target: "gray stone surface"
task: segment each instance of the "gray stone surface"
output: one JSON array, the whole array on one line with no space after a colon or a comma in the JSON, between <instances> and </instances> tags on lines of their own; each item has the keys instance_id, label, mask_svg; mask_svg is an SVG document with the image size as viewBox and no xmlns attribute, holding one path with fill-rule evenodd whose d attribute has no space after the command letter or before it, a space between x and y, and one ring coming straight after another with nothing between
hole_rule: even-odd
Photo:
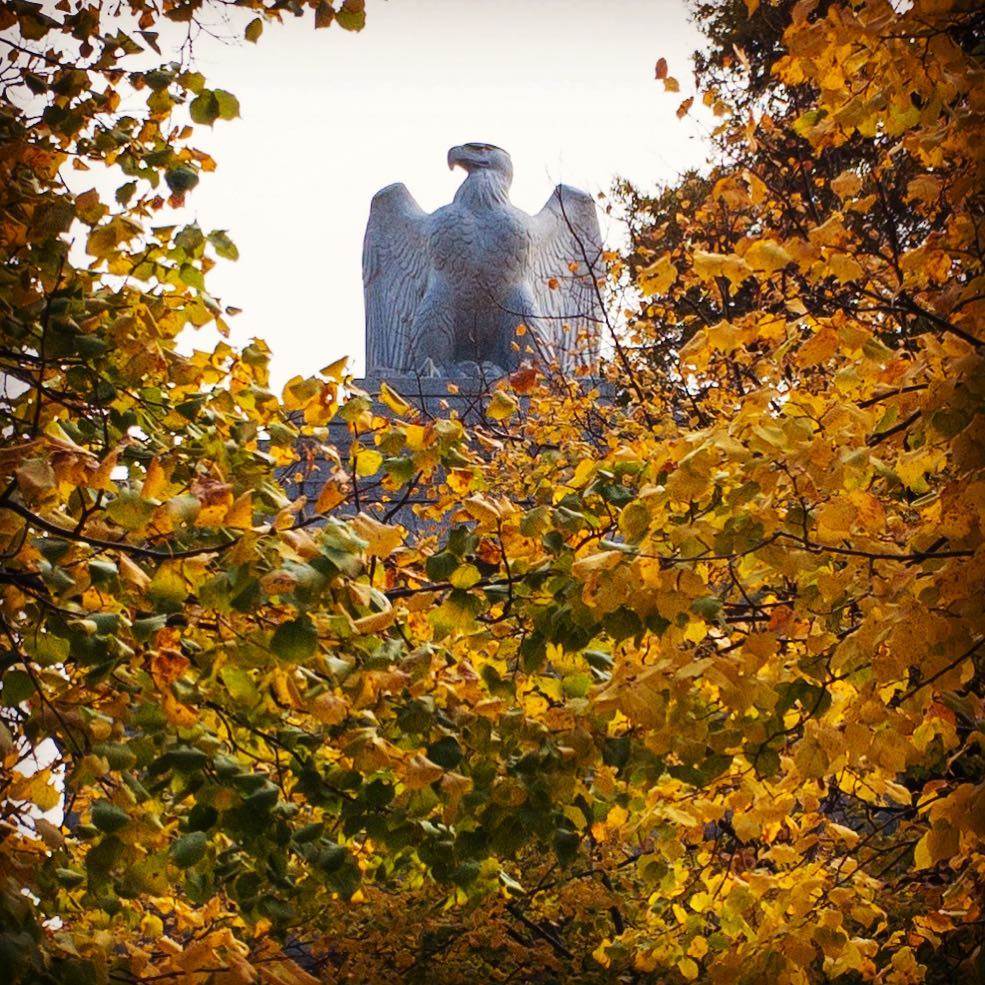
<instances>
[{"instance_id":1,"label":"gray stone surface","mask_svg":"<svg viewBox=\"0 0 985 985\"><path fill-rule=\"evenodd\" d=\"M487 421L484 411L495 385L493 380L474 379L454 379L404 375L385 377L373 376L353 381L354 386L374 399L374 412L389 418L393 413L379 401L380 387L383 382L418 410L420 423L455 415L469 426L487 424L498 430L503 424ZM419 497L430 495L429 491L414 491L401 503L402 493L388 494L380 487L378 477L359 480L360 492L358 509L352 500L337 511L341 516L362 510L381 518L388 517L412 530L421 531L424 527L415 514L414 507L427 501ZM319 453L307 455L303 446L299 446L298 463L284 470L281 476L294 497L305 495L308 501L305 514L311 516L320 491L331 474L335 462ZM336 449L347 475L351 474L350 452L353 438L347 423L336 417L329 425L329 441ZM594 379L584 379L581 384L587 389L597 388L601 397L597 412L604 416L615 395L613 385ZM520 398L520 418L525 413L527 400ZM457 391L449 394L449 384L453 384ZM514 419L509 426L517 426Z\"/></svg>"},{"instance_id":2,"label":"gray stone surface","mask_svg":"<svg viewBox=\"0 0 985 985\"><path fill-rule=\"evenodd\" d=\"M455 379L406 375L392 375L385 378L376 375L353 381L353 386L369 395L374 401L374 413L391 418L392 412L378 399L383 382L410 403L418 412L418 421L424 423L433 419L450 417L453 413L467 425L480 424L485 418L484 409L489 400L495 380L479 377ZM308 499L307 515L313 515L312 507L334 467L334 462L320 454L306 455L304 447L299 447L299 463L284 470L283 477L295 497L303 495ZM359 509L380 517L385 516L393 507L394 496L385 493L380 487L377 478L360 480ZM337 417L329 425L329 441L335 448L347 472L351 468L350 453L353 437L347 423ZM410 498L396 512L393 518L412 529L420 527L412 510L417 500ZM339 511L342 515L357 512L355 504L351 502ZM449 393L449 383L459 392Z\"/></svg>"},{"instance_id":3,"label":"gray stone surface","mask_svg":"<svg viewBox=\"0 0 985 985\"><path fill-rule=\"evenodd\" d=\"M581 365L596 365L602 315L597 280L601 275L601 239L594 200L584 192L559 184L539 214L532 216L513 206L508 197L514 169L508 152L488 144L470 143L451 148L446 159L450 168L461 167L468 174L451 203L430 214L423 211L403 184L389 185L374 196L364 242L363 267L366 315L367 374L372 377L418 375L467 379L494 378L514 369L523 361L554 363L566 375ZM518 338L516 330L521 323L529 330Z\"/></svg>"}]
</instances>

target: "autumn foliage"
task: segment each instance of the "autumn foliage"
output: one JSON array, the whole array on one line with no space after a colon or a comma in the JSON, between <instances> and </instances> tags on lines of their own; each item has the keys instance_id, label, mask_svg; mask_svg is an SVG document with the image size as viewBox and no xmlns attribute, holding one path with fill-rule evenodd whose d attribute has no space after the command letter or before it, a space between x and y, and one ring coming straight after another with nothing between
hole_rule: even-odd
<instances>
[{"instance_id":1,"label":"autumn foliage","mask_svg":"<svg viewBox=\"0 0 985 985\"><path fill-rule=\"evenodd\" d=\"M227 312L206 290L208 268L237 252L228 234L154 218L180 206L213 160L190 142L239 111L235 98L159 47L159 19L193 23L210 9L203 1L46 8L20 0L3 8L0 132L1 367L0 584L2 591L0 961L16 983L448 982L942 982L980 980L985 966L985 709L982 672L985 503L982 16L964 0L693 4L710 37L690 95L662 59L655 74L685 115L704 103L716 118L712 166L652 195L622 185L633 242L610 266L626 312L613 329L607 390L527 368L495 392L484 425L426 419L393 391L379 405L347 386L342 365L270 392L265 344L179 352L175 339L186 326L224 325ZM331 465L315 504L290 496L299 448ZM362 28L362 2L307 4L318 27ZM249 42L298 3L232 7ZM78 171L123 174L114 200L76 188ZM343 454L328 439L333 420L350 430Z\"/></svg>"}]
</instances>

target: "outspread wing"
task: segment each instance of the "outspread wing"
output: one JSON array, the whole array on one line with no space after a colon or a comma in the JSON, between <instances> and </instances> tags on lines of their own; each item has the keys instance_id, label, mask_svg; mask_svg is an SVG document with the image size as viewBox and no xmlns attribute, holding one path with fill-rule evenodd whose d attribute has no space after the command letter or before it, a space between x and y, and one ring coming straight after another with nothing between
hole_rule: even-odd
<instances>
[{"instance_id":1,"label":"outspread wing","mask_svg":"<svg viewBox=\"0 0 985 985\"><path fill-rule=\"evenodd\" d=\"M595 204L591 196L567 185L558 185L540 212L533 219L534 245L534 293L542 344L566 374L583 365L593 366L597 362L603 317L596 280L603 275L601 256L602 242Z\"/></svg>"},{"instance_id":2,"label":"outspread wing","mask_svg":"<svg viewBox=\"0 0 985 985\"><path fill-rule=\"evenodd\" d=\"M409 337L416 311L426 291L430 269L426 246L426 221L429 215L422 210L404 184L396 183L383 188L373 198L363 246L363 274L366 323L366 345L367 373L382 370L404 370L409 364Z\"/></svg>"}]
</instances>

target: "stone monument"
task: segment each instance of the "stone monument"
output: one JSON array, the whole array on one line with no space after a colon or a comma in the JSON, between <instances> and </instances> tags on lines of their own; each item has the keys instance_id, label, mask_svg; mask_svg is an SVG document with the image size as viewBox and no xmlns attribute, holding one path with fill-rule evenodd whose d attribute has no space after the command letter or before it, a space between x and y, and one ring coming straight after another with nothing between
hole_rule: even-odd
<instances>
[{"instance_id":1,"label":"stone monument","mask_svg":"<svg viewBox=\"0 0 985 985\"><path fill-rule=\"evenodd\" d=\"M460 167L467 173L452 202L430 214L423 211L403 183L390 184L373 197L364 243L363 274L365 296L367 378L457 378L464 381L490 381L515 370L523 359L556 367L567 376L581 366L592 370L597 362L602 314L597 280L601 275L601 239L595 205L589 194L560 184L535 217L515 207L508 198L514 170L509 153L488 143L469 143L451 148L446 158L450 168ZM517 329L522 323L527 332L518 338Z\"/></svg>"},{"instance_id":2,"label":"stone monument","mask_svg":"<svg viewBox=\"0 0 985 985\"><path fill-rule=\"evenodd\" d=\"M363 263L366 321L366 376L353 384L376 402L384 382L412 405L420 422L453 413L468 424L482 423L494 383L526 362L570 376L593 376L597 366L603 316L599 286L602 247L596 208L589 194L559 184L538 214L531 217L508 200L513 171L509 153L488 143L469 143L451 148L446 159L450 168L461 167L467 173L452 202L430 214L423 211L403 184L391 184L373 196L364 242ZM309 457L297 490L315 504L332 464ZM345 462L354 441L344 420L334 419L329 427L331 441ZM369 482L355 508L384 508L377 482ZM410 507L398 507L397 518L408 527L418 526Z\"/></svg>"}]
</instances>

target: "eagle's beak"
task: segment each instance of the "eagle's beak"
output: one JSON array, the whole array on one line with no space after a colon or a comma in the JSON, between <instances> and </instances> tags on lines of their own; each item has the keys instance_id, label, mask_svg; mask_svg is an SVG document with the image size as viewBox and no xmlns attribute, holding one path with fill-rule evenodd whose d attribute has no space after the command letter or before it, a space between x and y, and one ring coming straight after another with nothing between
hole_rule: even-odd
<instances>
[{"instance_id":1,"label":"eagle's beak","mask_svg":"<svg viewBox=\"0 0 985 985\"><path fill-rule=\"evenodd\" d=\"M449 170L454 170L456 165L462 165L463 163L462 159L465 153L464 148L459 145L453 147L448 151L447 160Z\"/></svg>"}]
</instances>

